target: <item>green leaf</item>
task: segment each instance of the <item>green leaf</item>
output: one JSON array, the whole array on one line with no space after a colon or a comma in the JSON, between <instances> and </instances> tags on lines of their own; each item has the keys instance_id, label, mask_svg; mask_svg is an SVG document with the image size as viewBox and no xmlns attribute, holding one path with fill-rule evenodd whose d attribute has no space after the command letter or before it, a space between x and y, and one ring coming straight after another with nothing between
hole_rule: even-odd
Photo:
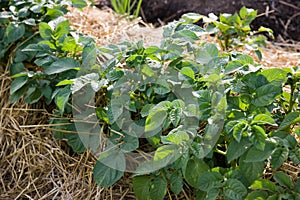
<instances>
[{"instance_id":1,"label":"green leaf","mask_svg":"<svg viewBox=\"0 0 300 200\"><path fill-rule=\"evenodd\" d=\"M300 178L298 178L296 182L294 187L294 191L300 194Z\"/></svg>"},{"instance_id":2,"label":"green leaf","mask_svg":"<svg viewBox=\"0 0 300 200\"><path fill-rule=\"evenodd\" d=\"M14 103L20 100L23 95L25 94L28 89L28 87L29 86L25 85L24 86L15 92L10 95L10 103Z\"/></svg>"},{"instance_id":3,"label":"green leaf","mask_svg":"<svg viewBox=\"0 0 300 200\"><path fill-rule=\"evenodd\" d=\"M249 193L246 198L245 200L263 200L267 199L268 195L269 196L267 192L265 191L254 191L250 193Z\"/></svg>"},{"instance_id":4,"label":"green leaf","mask_svg":"<svg viewBox=\"0 0 300 200\"><path fill-rule=\"evenodd\" d=\"M19 77L13 80L10 87L10 93L11 95L17 91L18 90L22 88L28 81L28 77L26 76L23 76Z\"/></svg>"},{"instance_id":5,"label":"green leaf","mask_svg":"<svg viewBox=\"0 0 300 200\"><path fill-rule=\"evenodd\" d=\"M156 161L158 161L165 164L162 165L165 165L170 164L176 160L177 159L173 159L180 156L176 155L178 156L175 155L179 153L178 152L179 150L177 145L166 145L159 147L155 152L153 160Z\"/></svg>"},{"instance_id":6,"label":"green leaf","mask_svg":"<svg viewBox=\"0 0 300 200\"><path fill-rule=\"evenodd\" d=\"M275 169L281 167L284 162L285 161L287 160L289 152L288 149L287 149L283 147L277 147L273 153L271 157L271 160L270 161L273 169Z\"/></svg>"},{"instance_id":7,"label":"green leaf","mask_svg":"<svg viewBox=\"0 0 300 200\"><path fill-rule=\"evenodd\" d=\"M183 153L181 148L178 148L178 145L163 145L165 146L160 146L155 152L153 160L150 160L140 165L136 171L136 174L145 174L153 172L163 168L173 163L182 156Z\"/></svg>"},{"instance_id":8,"label":"green leaf","mask_svg":"<svg viewBox=\"0 0 300 200\"><path fill-rule=\"evenodd\" d=\"M81 140L81 139L78 134L70 133L72 134L65 133L64 135L67 139L67 143L72 149L74 151L78 153L82 153L86 150L85 146Z\"/></svg>"},{"instance_id":9,"label":"green leaf","mask_svg":"<svg viewBox=\"0 0 300 200\"><path fill-rule=\"evenodd\" d=\"M189 67L183 67L180 71L180 73L187 77L189 77L191 79L195 79L195 74L193 70Z\"/></svg>"},{"instance_id":10,"label":"green leaf","mask_svg":"<svg viewBox=\"0 0 300 200\"><path fill-rule=\"evenodd\" d=\"M275 173L273 177L275 180L277 182L282 186L286 187L291 189L293 187L293 183L291 179L288 175L281 171L279 171Z\"/></svg>"},{"instance_id":11,"label":"green leaf","mask_svg":"<svg viewBox=\"0 0 300 200\"><path fill-rule=\"evenodd\" d=\"M182 145L184 141L185 142L188 142L190 139L189 135L186 132L182 131L175 131L177 132L170 133L166 136L161 136L161 140L163 144L173 144Z\"/></svg>"},{"instance_id":12,"label":"green leaf","mask_svg":"<svg viewBox=\"0 0 300 200\"><path fill-rule=\"evenodd\" d=\"M195 55L196 61L201 64L206 64L212 59L218 56L219 52L218 49L215 44L211 43L207 43L203 46L201 46L197 51L196 49Z\"/></svg>"},{"instance_id":13,"label":"green leaf","mask_svg":"<svg viewBox=\"0 0 300 200\"><path fill-rule=\"evenodd\" d=\"M121 151L117 150L110 150L112 151L108 151L101 154L98 160L97 160L93 170L93 175L95 182L99 185L103 187L108 187L112 185L116 182L123 176L126 166L124 154Z\"/></svg>"},{"instance_id":14,"label":"green leaf","mask_svg":"<svg viewBox=\"0 0 300 200\"><path fill-rule=\"evenodd\" d=\"M167 192L167 182L164 178L160 177L156 177L153 182L151 186L150 195L151 193L151 199L155 199L160 200L158 199L163 199Z\"/></svg>"},{"instance_id":15,"label":"green leaf","mask_svg":"<svg viewBox=\"0 0 300 200\"><path fill-rule=\"evenodd\" d=\"M23 20L23 23L30 26L36 26L35 19L34 18L31 18Z\"/></svg>"},{"instance_id":16,"label":"green leaf","mask_svg":"<svg viewBox=\"0 0 300 200\"><path fill-rule=\"evenodd\" d=\"M268 190L266 191L276 192L277 190L275 183L271 182L270 180L262 179L257 179L259 180L255 180L253 184L249 187L254 190L257 189Z\"/></svg>"},{"instance_id":17,"label":"green leaf","mask_svg":"<svg viewBox=\"0 0 300 200\"><path fill-rule=\"evenodd\" d=\"M6 35L8 44L9 43L11 43L21 38L25 33L25 25L23 24L15 24L11 23L7 26L6 31Z\"/></svg>"},{"instance_id":18,"label":"green leaf","mask_svg":"<svg viewBox=\"0 0 300 200\"><path fill-rule=\"evenodd\" d=\"M252 144L248 139L244 138L243 137L240 141L240 142L235 141L235 140L231 142L230 143L228 147L226 157L227 157L227 161L230 162L235 159L239 157L245 153L252 145Z\"/></svg>"},{"instance_id":19,"label":"green leaf","mask_svg":"<svg viewBox=\"0 0 300 200\"><path fill-rule=\"evenodd\" d=\"M137 176L133 178L133 189L136 196L138 200L163 200L166 194L167 190L167 183L165 179L161 177L156 177L153 179L152 177L146 176Z\"/></svg>"},{"instance_id":20,"label":"green leaf","mask_svg":"<svg viewBox=\"0 0 300 200\"><path fill-rule=\"evenodd\" d=\"M281 87L275 86L272 84L266 84L268 85L264 85L256 89L256 93L254 99L252 100L252 104L259 107L266 106L272 103L276 98L282 91Z\"/></svg>"},{"instance_id":21,"label":"green leaf","mask_svg":"<svg viewBox=\"0 0 300 200\"><path fill-rule=\"evenodd\" d=\"M265 76L269 82L274 84L279 85L284 82L286 81L287 77L287 72L285 70L277 68L273 68L269 69L265 69L260 73Z\"/></svg>"},{"instance_id":22,"label":"green leaf","mask_svg":"<svg viewBox=\"0 0 300 200\"><path fill-rule=\"evenodd\" d=\"M277 126L277 124L276 124L274 119L269 115L263 114L258 114L258 116L257 114L251 122L251 124L266 124L274 126Z\"/></svg>"},{"instance_id":23,"label":"green leaf","mask_svg":"<svg viewBox=\"0 0 300 200\"><path fill-rule=\"evenodd\" d=\"M59 73L73 69L78 69L80 66L79 62L76 60L72 58L70 58L64 57L59 59L46 68L44 71L47 75L50 75Z\"/></svg>"},{"instance_id":24,"label":"green leaf","mask_svg":"<svg viewBox=\"0 0 300 200\"><path fill-rule=\"evenodd\" d=\"M177 39L179 39L187 41L194 41L199 40L199 38L193 31L189 30L185 30L187 29L183 30L177 31L172 35L172 38Z\"/></svg>"},{"instance_id":25,"label":"green leaf","mask_svg":"<svg viewBox=\"0 0 300 200\"><path fill-rule=\"evenodd\" d=\"M51 40L52 38L53 31L51 27L46 23L45 22L41 22L39 25L39 32L42 38L46 40Z\"/></svg>"},{"instance_id":26,"label":"green leaf","mask_svg":"<svg viewBox=\"0 0 300 200\"><path fill-rule=\"evenodd\" d=\"M134 193L138 200L150 200L150 191L151 181L150 177L146 176L137 176L133 177L133 189Z\"/></svg>"},{"instance_id":27,"label":"green leaf","mask_svg":"<svg viewBox=\"0 0 300 200\"><path fill-rule=\"evenodd\" d=\"M214 188L217 188L221 186L221 181L223 180L223 176L218 172L204 172L200 177L198 180L198 186L197 188L204 191L208 191Z\"/></svg>"},{"instance_id":28,"label":"green leaf","mask_svg":"<svg viewBox=\"0 0 300 200\"><path fill-rule=\"evenodd\" d=\"M256 125L252 125L254 126L251 126L252 130L253 131L251 136L250 139L256 148L263 151L265 147L266 141L267 136L266 135L265 130L261 127Z\"/></svg>"},{"instance_id":29,"label":"green leaf","mask_svg":"<svg viewBox=\"0 0 300 200\"><path fill-rule=\"evenodd\" d=\"M119 145L123 152L130 152L136 150L139 146L139 142L138 138L127 134L123 133L124 137L121 137L117 134L113 134L110 138L114 144Z\"/></svg>"},{"instance_id":30,"label":"green leaf","mask_svg":"<svg viewBox=\"0 0 300 200\"><path fill-rule=\"evenodd\" d=\"M240 122L234 126L233 129L233 133L232 131L233 137L237 142L240 142L241 139L243 134L246 130L248 128L248 124L247 124L243 122Z\"/></svg>"},{"instance_id":31,"label":"green leaf","mask_svg":"<svg viewBox=\"0 0 300 200\"><path fill-rule=\"evenodd\" d=\"M83 8L87 6L87 4L85 0L72 0L72 6L76 8Z\"/></svg>"},{"instance_id":32,"label":"green leaf","mask_svg":"<svg viewBox=\"0 0 300 200\"><path fill-rule=\"evenodd\" d=\"M281 123L278 129L280 130L284 130L288 128L293 124L294 124L294 122L300 119L300 112L291 112L287 114L284 119Z\"/></svg>"},{"instance_id":33,"label":"green leaf","mask_svg":"<svg viewBox=\"0 0 300 200\"><path fill-rule=\"evenodd\" d=\"M264 161L254 162L245 162L245 155L243 155L239 160L239 166L240 172L246 179L248 183L247 185L249 185L251 184L258 178L262 175L265 165L265 163Z\"/></svg>"},{"instance_id":34,"label":"green leaf","mask_svg":"<svg viewBox=\"0 0 300 200\"><path fill-rule=\"evenodd\" d=\"M172 173L169 179L170 183L170 188L173 193L177 196L181 191L183 188L183 182L182 173L181 175L180 171L176 171Z\"/></svg>"},{"instance_id":35,"label":"green leaf","mask_svg":"<svg viewBox=\"0 0 300 200\"><path fill-rule=\"evenodd\" d=\"M289 153L289 157L293 162L294 163L299 165L300 163L300 149L298 148L295 149L290 151Z\"/></svg>"},{"instance_id":36,"label":"green leaf","mask_svg":"<svg viewBox=\"0 0 300 200\"><path fill-rule=\"evenodd\" d=\"M95 45L93 44L88 46L87 46L83 48L82 57L82 68L88 69L92 67L94 65L95 65L97 58L97 49Z\"/></svg>"},{"instance_id":37,"label":"green leaf","mask_svg":"<svg viewBox=\"0 0 300 200\"><path fill-rule=\"evenodd\" d=\"M229 179L225 181L224 188L224 193L227 198L238 200L243 200L247 193L247 189L246 188L239 180L235 179Z\"/></svg>"},{"instance_id":38,"label":"green leaf","mask_svg":"<svg viewBox=\"0 0 300 200\"><path fill-rule=\"evenodd\" d=\"M69 100L69 99L71 92L70 88L71 87L67 86L63 88L59 88L57 93L55 97L55 103L57 106L61 114L63 114L66 106Z\"/></svg>"},{"instance_id":39,"label":"green leaf","mask_svg":"<svg viewBox=\"0 0 300 200\"><path fill-rule=\"evenodd\" d=\"M199 159L195 157L190 159L189 159L185 167L183 169L182 168L184 177L188 184L192 186L193 187L198 188L199 186L199 182L198 184L199 179L203 173L208 171L209 170L209 166L202 160Z\"/></svg>"},{"instance_id":40,"label":"green leaf","mask_svg":"<svg viewBox=\"0 0 300 200\"><path fill-rule=\"evenodd\" d=\"M37 88L33 87L31 88L29 88L25 97L25 103L29 104L33 104L39 101L42 96L43 96L41 90Z\"/></svg>"},{"instance_id":41,"label":"green leaf","mask_svg":"<svg viewBox=\"0 0 300 200\"><path fill-rule=\"evenodd\" d=\"M55 30L53 36L58 39L65 35L67 35L70 31L70 24L68 20L67 20L60 22L55 28Z\"/></svg>"},{"instance_id":42,"label":"green leaf","mask_svg":"<svg viewBox=\"0 0 300 200\"><path fill-rule=\"evenodd\" d=\"M245 162L255 162L264 161L271 156L272 153L274 149L274 145L268 142L266 142L266 145L263 151L258 149L254 146L249 149L246 156Z\"/></svg>"},{"instance_id":43,"label":"green leaf","mask_svg":"<svg viewBox=\"0 0 300 200\"><path fill-rule=\"evenodd\" d=\"M226 65L224 73L227 74L233 73L234 72L244 67L245 66L243 62L242 64L242 62L238 60L235 60L230 62Z\"/></svg>"},{"instance_id":44,"label":"green leaf","mask_svg":"<svg viewBox=\"0 0 300 200\"><path fill-rule=\"evenodd\" d=\"M79 46L76 42L76 40L72 37L66 37L61 45L62 46L61 50L62 48L62 51L66 52L70 52L75 53L81 50L83 48L79 47Z\"/></svg>"},{"instance_id":45,"label":"green leaf","mask_svg":"<svg viewBox=\"0 0 300 200\"><path fill-rule=\"evenodd\" d=\"M154 92L159 95L163 95L169 93L171 90L169 85L167 81L168 80L162 79L158 79L156 82L156 84L154 88Z\"/></svg>"},{"instance_id":46,"label":"green leaf","mask_svg":"<svg viewBox=\"0 0 300 200\"><path fill-rule=\"evenodd\" d=\"M161 109L155 109L154 111L150 111L150 112L146 119L145 130L145 132L149 132L161 130L164 123L167 117L167 113L165 109L163 108L159 108Z\"/></svg>"},{"instance_id":47,"label":"green leaf","mask_svg":"<svg viewBox=\"0 0 300 200\"><path fill-rule=\"evenodd\" d=\"M143 107L141 111L141 116L144 117L148 116L150 111L154 106L153 104L147 104L144 106Z\"/></svg>"}]
</instances>

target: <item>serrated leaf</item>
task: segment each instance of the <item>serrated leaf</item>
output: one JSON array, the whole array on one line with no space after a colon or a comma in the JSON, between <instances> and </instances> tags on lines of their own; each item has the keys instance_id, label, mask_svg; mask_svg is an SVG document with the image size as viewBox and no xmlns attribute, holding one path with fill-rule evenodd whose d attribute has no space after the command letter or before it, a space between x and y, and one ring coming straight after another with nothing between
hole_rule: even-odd
<instances>
[{"instance_id":1,"label":"serrated leaf","mask_svg":"<svg viewBox=\"0 0 300 200\"><path fill-rule=\"evenodd\" d=\"M281 171L279 171L275 173L273 177L277 183L278 183L282 186L289 188L292 188L293 184L292 180L291 179L288 175Z\"/></svg>"},{"instance_id":2,"label":"serrated leaf","mask_svg":"<svg viewBox=\"0 0 300 200\"><path fill-rule=\"evenodd\" d=\"M72 58L71 58L63 57L65 58L61 58L54 62L43 71L48 75L50 75L59 73L67 71L73 69L78 69L80 66L79 62L76 60Z\"/></svg>"}]
</instances>

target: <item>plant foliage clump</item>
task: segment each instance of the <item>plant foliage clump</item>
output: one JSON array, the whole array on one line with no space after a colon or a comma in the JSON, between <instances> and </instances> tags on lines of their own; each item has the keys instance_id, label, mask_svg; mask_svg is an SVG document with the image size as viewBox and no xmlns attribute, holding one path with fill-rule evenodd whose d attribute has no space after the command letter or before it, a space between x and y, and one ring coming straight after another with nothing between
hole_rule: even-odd
<instances>
[{"instance_id":1,"label":"plant foliage clump","mask_svg":"<svg viewBox=\"0 0 300 200\"><path fill-rule=\"evenodd\" d=\"M93 40L72 30L69 23L63 16L67 11L65 6L70 5L81 7L86 5L83 0L53 2L39 1L9 1L2 3L0 43L2 49L0 56L1 61L7 63L14 79L11 86L11 102L16 102L23 96L26 103L35 103L41 100L50 105L55 105L57 117L53 117L50 122L56 130L52 133L58 138L66 138L74 151L80 153L90 148L98 158L94 168L94 179L100 186L109 187L121 178L125 171L134 172L133 189L138 199L164 199L168 190L178 195L186 184L193 189L196 199L299 199L300 180L292 181L287 174L278 170L287 159L300 165L300 150L295 135L300 135L299 121L300 75L298 67L286 69L264 69L249 55L230 50L241 44L248 44L249 24L256 16L254 11L242 8L240 15L226 16L221 14L220 21L195 14L186 14L180 20L168 24L164 29L163 40L160 46L144 47L142 41L135 43L125 42L97 48ZM200 41L199 36L212 32L193 23L202 19L210 21L217 30L221 45ZM262 173L268 163L274 172L271 180L263 179ZM72 122L61 116L74 116Z\"/></svg>"}]
</instances>

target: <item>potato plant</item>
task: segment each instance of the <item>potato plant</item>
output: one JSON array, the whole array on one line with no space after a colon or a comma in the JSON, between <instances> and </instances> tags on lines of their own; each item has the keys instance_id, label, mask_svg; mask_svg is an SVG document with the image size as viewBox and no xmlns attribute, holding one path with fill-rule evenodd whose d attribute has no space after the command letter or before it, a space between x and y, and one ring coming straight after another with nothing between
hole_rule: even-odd
<instances>
[{"instance_id":1,"label":"potato plant","mask_svg":"<svg viewBox=\"0 0 300 200\"><path fill-rule=\"evenodd\" d=\"M133 189L138 199L164 199L168 190L177 196L186 184L194 191L195 199L299 199L300 180L294 181L286 174L278 170L286 160L300 165L300 149L295 136L300 134L299 96L300 78L298 66L285 69L263 69L251 56L222 48L217 44L200 41L199 36L206 33L206 29L193 24L202 17L193 14L185 15L181 20L170 23L164 29L163 40L160 46L144 47L143 42L134 43L126 42L97 47L92 39L77 33L71 29L68 21L63 18L64 10L59 4L36 1L11 1L0 4L4 12L0 16L2 33L0 42L2 46L1 61L8 63L14 80L11 86L11 102L15 102L24 97L26 103L35 103L39 101L55 106L57 117L53 117L50 122L57 130L52 133L58 138L65 138L74 151L80 153L89 148L97 158L94 168L94 181L102 187L109 187L121 178L126 171L133 173ZM268 163L274 173L271 181L263 178L263 171ZM84 1L76 0L70 2L80 7L85 5ZM64 116L72 116L73 120L69 121ZM31 11L22 13L23 8ZM245 15L244 10L239 15Z\"/></svg>"}]
</instances>

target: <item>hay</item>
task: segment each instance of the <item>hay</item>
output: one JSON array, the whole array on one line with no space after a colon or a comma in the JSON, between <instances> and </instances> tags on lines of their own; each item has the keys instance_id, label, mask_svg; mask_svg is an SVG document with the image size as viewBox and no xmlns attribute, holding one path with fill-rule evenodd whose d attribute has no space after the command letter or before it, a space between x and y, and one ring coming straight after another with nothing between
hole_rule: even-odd
<instances>
[{"instance_id":1,"label":"hay","mask_svg":"<svg viewBox=\"0 0 300 200\"><path fill-rule=\"evenodd\" d=\"M53 114L48 112L42 104L28 106L22 101L11 105L9 102L9 89L11 81L8 70L4 65L0 63L0 105L1 109L0 122L0 141L1 145L0 158L0 199L96 199L104 200L109 199L135 199L132 190L130 173L128 174L113 186L107 189L96 186L92 178L93 167L95 160L91 153L87 152L79 155L74 153L67 145L65 141L54 139L49 128L43 125L48 123L48 119ZM110 10L99 10L95 8L86 8L82 11L72 9L68 16L72 26L83 33L94 37L98 45L102 45L124 41L130 41L135 42L139 40L144 40L146 46L153 45L159 45L162 35L162 28L155 29L150 25L145 24L139 19L129 22L125 19L118 16ZM288 67L300 64L299 44L290 45L288 50L281 48L282 44L273 45L268 42L268 48L264 49L264 59L262 63L265 67ZM179 197L174 197L168 192L166 199L190 199L193 195L186 185ZM292 177L299 177L300 166L292 166L287 163L283 166L283 170L291 172Z\"/></svg>"}]
</instances>

